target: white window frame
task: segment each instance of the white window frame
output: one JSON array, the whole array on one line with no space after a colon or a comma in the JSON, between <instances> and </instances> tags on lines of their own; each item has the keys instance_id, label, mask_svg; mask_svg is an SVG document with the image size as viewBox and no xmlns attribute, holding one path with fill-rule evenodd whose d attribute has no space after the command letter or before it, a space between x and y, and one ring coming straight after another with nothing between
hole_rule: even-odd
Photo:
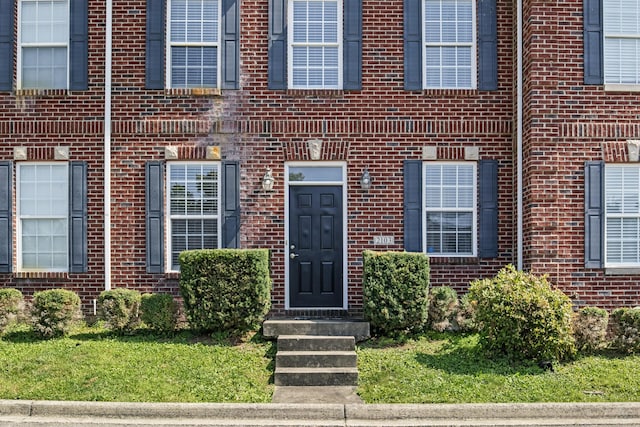
<instances>
[{"instance_id":1,"label":"white window frame","mask_svg":"<svg viewBox=\"0 0 640 427\"><path fill-rule=\"evenodd\" d=\"M166 256L166 265L169 272L179 271L173 269L172 258L173 249L172 244L173 231L172 226L174 219L213 219L217 220L217 248L221 248L222 242L222 217L221 212L222 206L222 187L221 183L222 177L221 175L222 171L221 162L217 161L173 161L167 163L166 180L166 221L165 228L167 231L165 239L167 251ZM171 209L171 167L190 166L188 165L215 166L218 174L217 187L217 193L218 197L216 214L212 215L186 215L172 214Z\"/></svg>"},{"instance_id":2,"label":"white window frame","mask_svg":"<svg viewBox=\"0 0 640 427\"><path fill-rule=\"evenodd\" d=\"M166 86L172 89L172 59L173 47L216 47L216 60L217 64L215 88L221 88L221 69L222 49L221 45L222 27L222 0L215 0L218 4L218 14L217 18L218 26L217 42L173 42L171 32L172 18L171 13L172 7L171 0L167 1L167 16L166 25L167 29L166 46ZM187 89L200 88L200 86L188 86ZM175 88L185 88L180 85Z\"/></svg>"},{"instance_id":3,"label":"white window frame","mask_svg":"<svg viewBox=\"0 0 640 427\"><path fill-rule=\"evenodd\" d=\"M640 203L640 166L631 164L611 164L605 166L605 176L604 191L605 197L604 220L604 264L606 268L627 268L631 267L636 268L640 267L640 241L638 238L640 235L640 205L636 213L623 213L625 212L613 213L609 211L609 206L613 198L619 196L621 203L625 193L617 194L611 190L607 191L607 174L614 169L635 169L638 173L638 183L633 191L637 196L636 203ZM638 221L636 238L630 239L626 239L638 245L638 262L609 262L608 257L610 244L609 239L610 232L609 219L625 219L623 218L635 219ZM625 240L621 235L621 241Z\"/></svg>"},{"instance_id":4,"label":"white window frame","mask_svg":"<svg viewBox=\"0 0 640 427\"><path fill-rule=\"evenodd\" d=\"M603 48L604 78L605 88L609 90L623 90L627 89L636 91L639 90L640 82L640 24L636 24L637 28L635 33L631 32L615 32L609 23L607 18L611 11L613 0L603 0ZM624 59L635 61L635 82L626 82L622 81L622 75L612 76L612 69L611 62L607 60L607 52L611 47L608 48L608 42L614 40L627 41L632 40L636 40L636 53L632 56L620 54L620 68L624 68L622 65ZM635 12L637 17L640 17L640 10ZM621 13L618 18L622 19ZM615 82L612 78L615 77Z\"/></svg>"},{"instance_id":5,"label":"white window frame","mask_svg":"<svg viewBox=\"0 0 640 427\"><path fill-rule=\"evenodd\" d=\"M65 89L69 88L70 63L69 58L70 55L69 36L64 43L56 43L52 42L48 43L23 43L22 38L22 8L24 3L37 3L43 0L18 0L17 29L17 71L17 87L21 89ZM23 48L66 48L66 79L64 88L31 87L25 88L23 85ZM67 23L70 28L70 0L62 0L66 2L67 10Z\"/></svg>"},{"instance_id":6,"label":"white window frame","mask_svg":"<svg viewBox=\"0 0 640 427\"><path fill-rule=\"evenodd\" d=\"M69 204L68 195L70 182L69 181L68 164L65 162L19 162L16 166L16 212L17 216L16 231L17 269L20 272L68 272L69 256L69 234L70 232L68 224L69 216ZM67 178L67 188L61 190L67 194L67 199L65 205L66 212L65 215L23 215L21 203L21 188L22 168L31 166L63 166L65 170L65 175ZM23 220L33 219L40 220L52 219L65 220L66 228L66 249L66 259L64 268L23 268Z\"/></svg>"},{"instance_id":7,"label":"white window frame","mask_svg":"<svg viewBox=\"0 0 640 427\"><path fill-rule=\"evenodd\" d=\"M440 42L436 43L427 41L426 16L426 4L427 0L421 0L422 12L421 20L422 26L422 57L424 58L422 70L423 76L423 89L476 89L477 85L477 12L476 1L472 0L470 1L472 8L472 33L471 42ZM427 59L427 47L469 47L471 51L470 78L470 86L448 86L444 85L434 86L429 86L427 80L427 70L428 66ZM441 1L469 1L467 0L439 0ZM441 63L440 67L442 71L443 67Z\"/></svg>"},{"instance_id":8,"label":"white window frame","mask_svg":"<svg viewBox=\"0 0 640 427\"><path fill-rule=\"evenodd\" d=\"M421 190L423 195L422 210L423 211L422 218L423 225L422 239L424 252L431 257L465 258L477 256L478 214L478 166L476 161L429 161L423 162L422 175L423 184ZM473 184L473 191L472 198L473 204L472 208L428 208L426 196L427 192L427 184L426 177L427 167L433 165L444 166L451 165L468 166L472 168ZM466 212L472 213L471 248L471 253L434 252L430 252L427 243L427 216L428 212L451 212L455 213Z\"/></svg>"},{"instance_id":9,"label":"white window frame","mask_svg":"<svg viewBox=\"0 0 640 427\"><path fill-rule=\"evenodd\" d=\"M343 0L288 0L287 21L287 30L288 50L287 54L288 80L288 87L294 89L342 89L343 85L344 64L343 63L343 39L344 19ZM309 1L325 3L336 3L337 11L337 28L336 43L294 43L294 3L299 2L311 2ZM312 47L338 47L338 53L337 80L337 85L307 85L303 86L294 84L293 67L294 69L294 48L299 46Z\"/></svg>"}]
</instances>

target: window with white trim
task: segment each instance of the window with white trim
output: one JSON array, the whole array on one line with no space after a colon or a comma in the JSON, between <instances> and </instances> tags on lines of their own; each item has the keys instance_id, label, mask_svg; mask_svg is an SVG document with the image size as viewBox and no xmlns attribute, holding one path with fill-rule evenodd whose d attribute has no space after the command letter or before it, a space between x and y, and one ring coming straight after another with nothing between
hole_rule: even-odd
<instances>
[{"instance_id":1,"label":"window with white trim","mask_svg":"<svg viewBox=\"0 0 640 427\"><path fill-rule=\"evenodd\" d=\"M39 271L62 272L68 271L68 168L66 163L17 163L17 200L18 224L17 229L18 271Z\"/></svg>"},{"instance_id":2,"label":"window with white trim","mask_svg":"<svg viewBox=\"0 0 640 427\"><path fill-rule=\"evenodd\" d=\"M424 20L424 53L425 63L424 76L425 88L476 88L476 40L475 17L476 11L475 0L424 0L423 6Z\"/></svg>"},{"instance_id":3,"label":"window with white trim","mask_svg":"<svg viewBox=\"0 0 640 427\"><path fill-rule=\"evenodd\" d=\"M633 165L619 165L605 165L605 267L637 267L640 263L640 167Z\"/></svg>"},{"instance_id":4,"label":"window with white trim","mask_svg":"<svg viewBox=\"0 0 640 427\"><path fill-rule=\"evenodd\" d=\"M170 0L169 11L168 45L167 65L168 79L171 88L219 87L220 39L220 0Z\"/></svg>"},{"instance_id":5,"label":"window with white trim","mask_svg":"<svg viewBox=\"0 0 640 427\"><path fill-rule=\"evenodd\" d=\"M169 263L171 270L179 271L178 255L184 250L205 249L215 249L220 247L221 236L220 223L220 164L216 162L206 162L202 163L190 162L170 162L168 166L168 226L169 254L170 258Z\"/></svg>"},{"instance_id":6,"label":"window with white trim","mask_svg":"<svg viewBox=\"0 0 640 427\"><path fill-rule=\"evenodd\" d=\"M338 89L342 87L342 45L343 9L342 0L291 0L289 4L289 54L289 87L307 89L319 88L328 89Z\"/></svg>"},{"instance_id":7,"label":"window with white trim","mask_svg":"<svg viewBox=\"0 0 640 427\"><path fill-rule=\"evenodd\" d=\"M69 32L69 0L21 0L19 9L18 54L19 61L18 74L18 87L25 89L63 89L68 87L68 54Z\"/></svg>"},{"instance_id":8,"label":"window with white trim","mask_svg":"<svg viewBox=\"0 0 640 427\"><path fill-rule=\"evenodd\" d=\"M603 0L604 50L604 65L605 83L614 84L640 84L640 3L636 0Z\"/></svg>"},{"instance_id":9,"label":"window with white trim","mask_svg":"<svg viewBox=\"0 0 640 427\"><path fill-rule=\"evenodd\" d=\"M432 256L476 256L476 225L477 221L476 182L476 162L424 162L424 182L425 200L424 211L426 252Z\"/></svg>"}]
</instances>

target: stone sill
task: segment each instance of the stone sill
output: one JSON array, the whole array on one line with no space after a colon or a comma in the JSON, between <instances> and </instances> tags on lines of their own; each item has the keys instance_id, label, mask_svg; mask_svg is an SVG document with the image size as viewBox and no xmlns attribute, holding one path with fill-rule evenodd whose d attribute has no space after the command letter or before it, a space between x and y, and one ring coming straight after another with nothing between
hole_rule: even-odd
<instances>
[{"instance_id":1,"label":"stone sill","mask_svg":"<svg viewBox=\"0 0 640 427\"><path fill-rule=\"evenodd\" d=\"M605 276L621 276L640 275L640 267L636 268L631 268L629 267L625 268L617 267L615 268L606 268L605 271Z\"/></svg>"},{"instance_id":2,"label":"stone sill","mask_svg":"<svg viewBox=\"0 0 640 427\"><path fill-rule=\"evenodd\" d=\"M605 84L604 87L605 92L640 92L640 85L636 84Z\"/></svg>"}]
</instances>

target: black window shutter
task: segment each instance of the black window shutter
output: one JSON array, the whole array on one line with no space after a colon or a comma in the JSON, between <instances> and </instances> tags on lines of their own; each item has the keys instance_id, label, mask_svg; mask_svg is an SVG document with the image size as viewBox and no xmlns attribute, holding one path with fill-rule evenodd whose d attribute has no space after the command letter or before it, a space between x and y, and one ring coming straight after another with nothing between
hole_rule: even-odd
<instances>
[{"instance_id":1,"label":"black window shutter","mask_svg":"<svg viewBox=\"0 0 640 427\"><path fill-rule=\"evenodd\" d=\"M478 254L480 258L494 258L498 256L498 162L495 160L481 160L479 163L479 247Z\"/></svg>"},{"instance_id":2,"label":"black window shutter","mask_svg":"<svg viewBox=\"0 0 640 427\"><path fill-rule=\"evenodd\" d=\"M70 76L70 90L88 90L88 0L70 0L70 53L69 58Z\"/></svg>"},{"instance_id":3,"label":"black window shutter","mask_svg":"<svg viewBox=\"0 0 640 427\"><path fill-rule=\"evenodd\" d=\"M222 204L223 208L222 241L222 247L227 248L239 248L240 214L240 184L239 163L236 161L224 161L222 164Z\"/></svg>"},{"instance_id":4,"label":"black window shutter","mask_svg":"<svg viewBox=\"0 0 640 427\"><path fill-rule=\"evenodd\" d=\"M411 252L422 252L422 195L423 191L422 176L422 161L418 160L404 160L404 250Z\"/></svg>"},{"instance_id":5,"label":"black window shutter","mask_svg":"<svg viewBox=\"0 0 640 427\"><path fill-rule=\"evenodd\" d=\"M423 63L422 58L422 8L421 6L422 0L404 0L404 84L405 90L422 90Z\"/></svg>"},{"instance_id":6,"label":"black window shutter","mask_svg":"<svg viewBox=\"0 0 640 427\"><path fill-rule=\"evenodd\" d=\"M362 85L362 0L345 0L344 7L344 28L343 32L344 36L343 57L344 55L343 89L348 90L360 90Z\"/></svg>"},{"instance_id":7,"label":"black window shutter","mask_svg":"<svg viewBox=\"0 0 640 427\"><path fill-rule=\"evenodd\" d=\"M603 43L603 0L583 0L583 7L584 33L584 83L588 85L600 85L604 83L604 69L603 64L604 60Z\"/></svg>"},{"instance_id":8,"label":"black window shutter","mask_svg":"<svg viewBox=\"0 0 640 427\"><path fill-rule=\"evenodd\" d=\"M14 0L0 0L0 58L3 58L0 62L0 91L10 91L13 89L14 51Z\"/></svg>"},{"instance_id":9,"label":"black window shutter","mask_svg":"<svg viewBox=\"0 0 640 427\"><path fill-rule=\"evenodd\" d=\"M13 170L11 161L0 161L0 272L4 273L8 273L12 271L12 183Z\"/></svg>"},{"instance_id":10,"label":"black window shutter","mask_svg":"<svg viewBox=\"0 0 640 427\"><path fill-rule=\"evenodd\" d=\"M222 62L221 67L222 77L221 81L222 89L239 89L239 38L240 34L239 25L239 0L222 0L222 20L221 24L222 32Z\"/></svg>"},{"instance_id":11,"label":"black window shutter","mask_svg":"<svg viewBox=\"0 0 640 427\"><path fill-rule=\"evenodd\" d=\"M165 29L165 0L146 0L146 71L145 76L147 89L164 89L164 55L165 43L164 39Z\"/></svg>"},{"instance_id":12,"label":"black window shutter","mask_svg":"<svg viewBox=\"0 0 640 427\"><path fill-rule=\"evenodd\" d=\"M69 248L70 252L69 257L69 272L76 273L86 272L88 267L87 256L87 221L88 217L87 210L87 166L86 162L80 161L69 162Z\"/></svg>"},{"instance_id":13,"label":"black window shutter","mask_svg":"<svg viewBox=\"0 0 640 427\"><path fill-rule=\"evenodd\" d=\"M497 23L496 0L479 0L478 5L478 42L479 76L478 89L489 91L498 89L498 80L497 69L498 65L497 50Z\"/></svg>"},{"instance_id":14,"label":"black window shutter","mask_svg":"<svg viewBox=\"0 0 640 427\"><path fill-rule=\"evenodd\" d=\"M287 88L287 24L286 26L287 17L286 0L269 0L269 31L268 54L268 85L269 89L279 90Z\"/></svg>"},{"instance_id":15,"label":"black window shutter","mask_svg":"<svg viewBox=\"0 0 640 427\"><path fill-rule=\"evenodd\" d=\"M164 202L163 191L164 186L163 167L163 162L155 161L150 161L145 164L146 172L146 193L145 197L146 213L146 264L148 273L164 273L164 227L163 206Z\"/></svg>"},{"instance_id":16,"label":"black window shutter","mask_svg":"<svg viewBox=\"0 0 640 427\"><path fill-rule=\"evenodd\" d=\"M587 161L585 164L585 268L600 268L603 266L604 214L604 162L600 161Z\"/></svg>"}]
</instances>

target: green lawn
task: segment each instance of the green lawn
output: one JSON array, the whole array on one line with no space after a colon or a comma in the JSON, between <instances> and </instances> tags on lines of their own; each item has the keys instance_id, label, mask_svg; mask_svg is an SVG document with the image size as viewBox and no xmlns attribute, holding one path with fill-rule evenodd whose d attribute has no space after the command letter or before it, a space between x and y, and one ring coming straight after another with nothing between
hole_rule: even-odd
<instances>
[{"instance_id":1,"label":"green lawn","mask_svg":"<svg viewBox=\"0 0 640 427\"><path fill-rule=\"evenodd\" d=\"M201 337L184 331L169 339L141 333L127 337L117 337L100 328L81 328L67 338L39 341L24 327L6 333L0 340L0 399L179 402L269 402L272 396L275 344L264 340L258 335L239 345L226 340ZM619 356L608 354L578 358L575 362L554 365L554 372L542 370L536 364L486 360L477 344L477 335L433 334L414 340L396 341L375 339L357 346L360 377L359 393L367 403L499 402L592 401L640 401L640 356Z\"/></svg>"}]
</instances>

